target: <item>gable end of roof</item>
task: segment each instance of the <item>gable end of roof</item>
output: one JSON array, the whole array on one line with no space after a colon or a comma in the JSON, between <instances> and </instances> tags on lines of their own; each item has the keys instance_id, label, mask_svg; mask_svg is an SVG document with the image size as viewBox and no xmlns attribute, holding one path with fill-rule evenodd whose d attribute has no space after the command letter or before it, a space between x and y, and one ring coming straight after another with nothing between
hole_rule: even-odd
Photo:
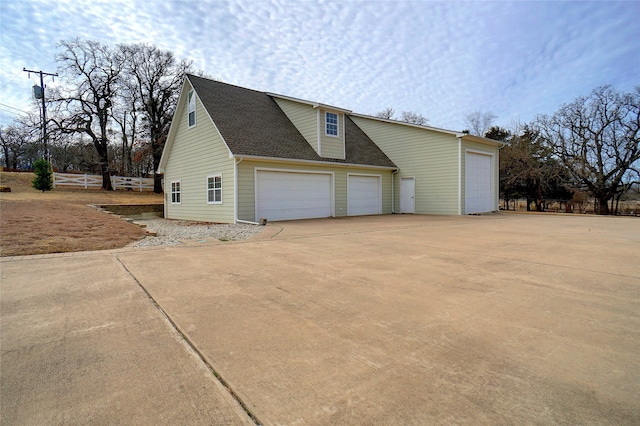
<instances>
[{"instance_id":1,"label":"gable end of roof","mask_svg":"<svg viewBox=\"0 0 640 426\"><path fill-rule=\"evenodd\" d=\"M234 156L253 156L330 163L340 163L395 168L394 164L366 134L346 115L345 124L346 137L345 144L346 158L343 160L320 157L269 94L188 74L189 81Z\"/></svg>"}]
</instances>

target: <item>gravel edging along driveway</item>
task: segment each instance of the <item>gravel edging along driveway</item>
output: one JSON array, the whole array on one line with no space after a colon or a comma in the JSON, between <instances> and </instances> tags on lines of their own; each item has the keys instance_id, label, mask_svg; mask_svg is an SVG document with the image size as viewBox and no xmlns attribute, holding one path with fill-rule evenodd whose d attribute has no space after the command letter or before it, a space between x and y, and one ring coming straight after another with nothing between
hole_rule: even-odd
<instances>
[{"instance_id":1,"label":"gravel edging along driveway","mask_svg":"<svg viewBox=\"0 0 640 426\"><path fill-rule=\"evenodd\" d=\"M250 238L264 231L265 226L246 224L222 224L164 219L159 218L155 219L137 219L134 223L140 225L146 225L146 229L153 230L156 236L147 236L139 242L133 245L133 247L165 246L183 244L182 240L197 240L214 238L223 241L227 241L242 240Z\"/></svg>"},{"instance_id":2,"label":"gravel edging along driveway","mask_svg":"<svg viewBox=\"0 0 640 426\"><path fill-rule=\"evenodd\" d=\"M157 209L153 206L119 205L88 205L91 207L105 213L116 215L129 222L146 229L148 235L138 242L131 245L133 247L144 247L181 245L186 240L204 240L214 238L221 241L245 240L263 232L265 228L264 226L248 224L225 224L167 219L159 217Z\"/></svg>"}]
</instances>

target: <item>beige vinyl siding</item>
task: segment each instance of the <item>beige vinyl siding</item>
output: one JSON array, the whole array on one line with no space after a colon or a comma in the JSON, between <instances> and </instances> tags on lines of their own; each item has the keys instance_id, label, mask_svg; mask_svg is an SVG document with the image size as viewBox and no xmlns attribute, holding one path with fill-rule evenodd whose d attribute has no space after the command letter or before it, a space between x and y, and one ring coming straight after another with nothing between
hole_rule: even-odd
<instances>
[{"instance_id":1,"label":"beige vinyl siding","mask_svg":"<svg viewBox=\"0 0 640 426\"><path fill-rule=\"evenodd\" d=\"M326 135L326 131L325 112L328 110L319 109L320 117L319 116L320 140L320 155L323 157L330 158L343 159L345 158L344 135L344 114L332 111L328 111L337 114L338 118L338 137Z\"/></svg>"},{"instance_id":2,"label":"beige vinyl siding","mask_svg":"<svg viewBox=\"0 0 640 426\"><path fill-rule=\"evenodd\" d=\"M317 110L310 105L300 103L280 98L273 98L285 114L312 147L318 153L319 149L318 142Z\"/></svg>"},{"instance_id":3,"label":"beige vinyl siding","mask_svg":"<svg viewBox=\"0 0 640 426\"><path fill-rule=\"evenodd\" d=\"M284 113L318 154L323 157L341 159L345 159L344 134L344 114L330 110L338 115L338 137L329 136L325 135L325 109L315 108L311 105L275 97L274 99Z\"/></svg>"},{"instance_id":4,"label":"beige vinyl siding","mask_svg":"<svg viewBox=\"0 0 640 426\"><path fill-rule=\"evenodd\" d=\"M234 223L234 172L233 159L229 158L229 152L199 100L196 101L196 127L188 128L187 102L181 107L182 113L173 118L179 120L176 135L165 170L165 201L167 218L228 223ZM207 176L222 174L222 204L207 204ZM170 202L170 183L177 180L181 181L181 204L177 205ZM185 88L184 95L191 89Z\"/></svg>"},{"instance_id":5,"label":"beige vinyl siding","mask_svg":"<svg viewBox=\"0 0 640 426\"><path fill-rule=\"evenodd\" d=\"M351 167L320 166L294 163L244 160L238 164L238 188L239 192L238 207L238 219L256 222L259 218L255 218L255 169L278 169L282 170L333 173L334 178L334 198L335 216L347 216L347 173L361 174L382 175L382 214L391 214L391 171L386 170Z\"/></svg>"},{"instance_id":6,"label":"beige vinyl siding","mask_svg":"<svg viewBox=\"0 0 640 426\"><path fill-rule=\"evenodd\" d=\"M462 205L461 212L464 213L466 208L465 203L466 196L465 191L465 167L466 153L467 151L484 153L492 155L493 183L494 192L493 195L494 200L493 204L498 211L499 195L499 162L498 153L500 149L479 143L466 141L462 141L462 152L461 156L462 170L461 201Z\"/></svg>"},{"instance_id":7,"label":"beige vinyl siding","mask_svg":"<svg viewBox=\"0 0 640 426\"><path fill-rule=\"evenodd\" d=\"M399 172L394 177L394 203L395 211L399 213L400 199L400 178L415 178L415 213L422 214L458 214L458 140L455 136L431 130L375 120L362 117L352 116L352 120L368 135L399 168Z\"/></svg>"}]
</instances>

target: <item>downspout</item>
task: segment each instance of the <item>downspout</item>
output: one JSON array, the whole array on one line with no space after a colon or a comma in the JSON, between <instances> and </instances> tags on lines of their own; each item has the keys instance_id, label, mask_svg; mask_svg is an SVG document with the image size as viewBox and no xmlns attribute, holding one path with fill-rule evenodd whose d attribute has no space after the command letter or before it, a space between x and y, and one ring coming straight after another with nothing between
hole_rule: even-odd
<instances>
[{"instance_id":1,"label":"downspout","mask_svg":"<svg viewBox=\"0 0 640 426\"><path fill-rule=\"evenodd\" d=\"M234 159L234 220L237 224L238 218L238 170L237 166L242 160L241 156L240 158L233 157Z\"/></svg>"},{"instance_id":2,"label":"downspout","mask_svg":"<svg viewBox=\"0 0 640 426\"><path fill-rule=\"evenodd\" d=\"M261 224L256 222L248 221L237 219L236 218L236 223L242 223L254 225L261 225Z\"/></svg>"},{"instance_id":3,"label":"downspout","mask_svg":"<svg viewBox=\"0 0 640 426\"><path fill-rule=\"evenodd\" d=\"M392 214L396 214L395 209L395 195L394 190L395 186L394 175L398 173L399 171L397 168L392 174L391 185L392 183Z\"/></svg>"},{"instance_id":4,"label":"downspout","mask_svg":"<svg viewBox=\"0 0 640 426\"><path fill-rule=\"evenodd\" d=\"M238 167L237 169L238 164L242 162L244 158L240 157L238 158L234 157L234 219L235 223L243 223L255 225L261 225L256 222L246 221L238 219Z\"/></svg>"},{"instance_id":5,"label":"downspout","mask_svg":"<svg viewBox=\"0 0 640 426\"><path fill-rule=\"evenodd\" d=\"M498 203L497 208L498 213L500 210L500 192L499 194L500 186L499 188L500 178L499 166L500 156L500 150L506 146L506 142L500 146L498 146L496 166L498 170L498 184L497 199Z\"/></svg>"}]
</instances>

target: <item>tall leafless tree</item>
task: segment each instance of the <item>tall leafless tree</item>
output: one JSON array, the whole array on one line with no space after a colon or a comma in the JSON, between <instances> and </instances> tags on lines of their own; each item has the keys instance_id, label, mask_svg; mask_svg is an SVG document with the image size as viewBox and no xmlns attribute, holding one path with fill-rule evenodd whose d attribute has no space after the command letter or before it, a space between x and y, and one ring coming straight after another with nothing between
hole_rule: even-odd
<instances>
[{"instance_id":1,"label":"tall leafless tree","mask_svg":"<svg viewBox=\"0 0 640 426\"><path fill-rule=\"evenodd\" d=\"M590 193L595 199L595 213L604 215L610 212L608 202L618 195L622 188L628 187L628 179L640 162L640 86L630 93L620 93L609 86L603 86L593 90L590 95L581 97L571 103L563 105L553 116L540 116L537 121L541 131L547 142L553 149L555 154L569 170L576 182Z\"/></svg>"},{"instance_id":2,"label":"tall leafless tree","mask_svg":"<svg viewBox=\"0 0 640 426\"><path fill-rule=\"evenodd\" d=\"M120 45L121 51L126 58L126 69L128 78L132 80L140 105L140 110L146 121L153 159L154 175L154 192L158 193L162 192L161 175L156 173L168 133L180 90L185 74L191 70L191 62L185 61L177 61L172 52L162 50L153 45L144 44Z\"/></svg>"},{"instance_id":3,"label":"tall leafless tree","mask_svg":"<svg viewBox=\"0 0 640 426\"><path fill-rule=\"evenodd\" d=\"M117 96L124 63L124 55L115 49L94 41L76 39L72 41L64 41L60 43L62 51L57 57L65 86L58 99L57 116L54 120L59 131L63 133L84 133L90 138L98 154L103 183L101 188L112 191L109 163L109 129L112 118L111 111Z\"/></svg>"}]
</instances>

